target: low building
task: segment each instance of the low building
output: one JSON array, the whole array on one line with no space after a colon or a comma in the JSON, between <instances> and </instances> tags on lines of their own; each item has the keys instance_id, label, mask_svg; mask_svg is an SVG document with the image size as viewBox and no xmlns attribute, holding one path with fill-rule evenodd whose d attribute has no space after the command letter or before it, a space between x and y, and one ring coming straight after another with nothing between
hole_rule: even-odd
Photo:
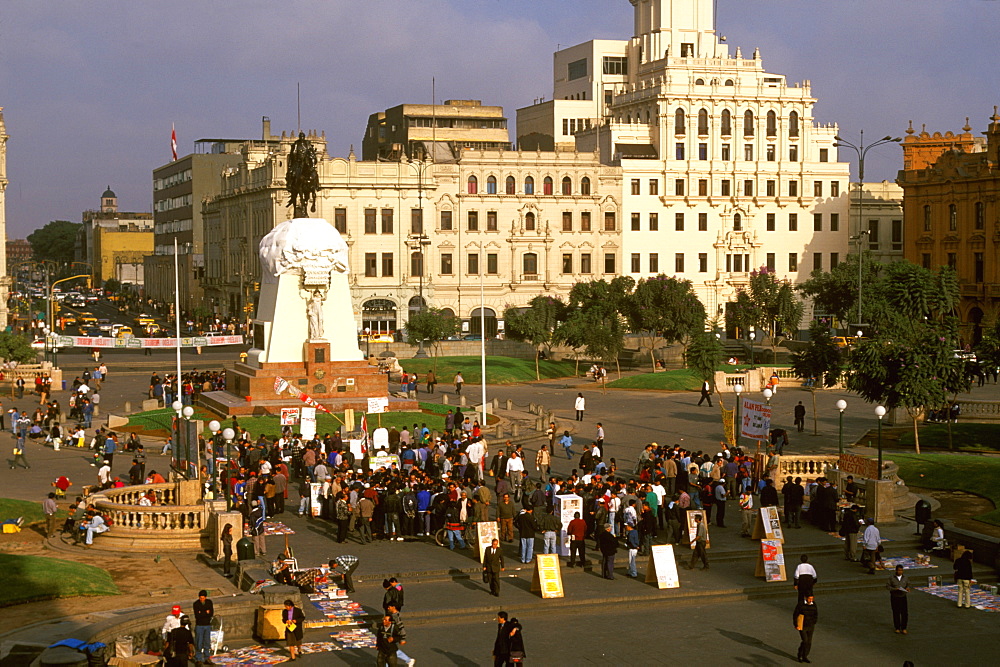
<instances>
[{"instance_id":1,"label":"low building","mask_svg":"<svg viewBox=\"0 0 1000 667\"><path fill-rule=\"evenodd\" d=\"M152 251L153 229L153 215L147 212L128 212L119 210L118 196L108 187L101 197L99 209L83 211L82 226L77 234L75 253L77 261L88 266L98 285L111 278L142 287L144 279L143 257Z\"/></svg>"},{"instance_id":2,"label":"low building","mask_svg":"<svg viewBox=\"0 0 1000 667\"><path fill-rule=\"evenodd\" d=\"M31 244L25 239L9 239L6 243L6 265L8 275L13 275L12 269L19 264L30 262L33 258L33 252Z\"/></svg>"}]
</instances>

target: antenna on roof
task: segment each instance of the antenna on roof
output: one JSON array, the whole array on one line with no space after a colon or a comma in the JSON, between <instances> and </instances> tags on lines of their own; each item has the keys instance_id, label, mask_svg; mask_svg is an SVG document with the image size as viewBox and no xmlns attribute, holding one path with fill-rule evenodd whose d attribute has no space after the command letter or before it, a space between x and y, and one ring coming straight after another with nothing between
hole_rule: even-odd
<instances>
[{"instance_id":1,"label":"antenna on roof","mask_svg":"<svg viewBox=\"0 0 1000 667\"><path fill-rule=\"evenodd\" d=\"M297 133L301 132L301 110L300 87L300 82L297 82Z\"/></svg>"}]
</instances>

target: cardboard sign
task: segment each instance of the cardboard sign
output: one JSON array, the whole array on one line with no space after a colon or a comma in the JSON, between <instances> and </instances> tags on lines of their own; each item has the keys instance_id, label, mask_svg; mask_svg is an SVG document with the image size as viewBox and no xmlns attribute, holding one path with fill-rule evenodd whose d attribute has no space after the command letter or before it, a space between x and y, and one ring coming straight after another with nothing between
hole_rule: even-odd
<instances>
[{"instance_id":1,"label":"cardboard sign","mask_svg":"<svg viewBox=\"0 0 1000 667\"><path fill-rule=\"evenodd\" d=\"M492 539L499 539L498 525L496 521L489 521L485 522L476 522L476 532L478 548L478 558L480 563L483 562L483 556L486 548L492 545Z\"/></svg>"},{"instance_id":2,"label":"cardboard sign","mask_svg":"<svg viewBox=\"0 0 1000 667\"><path fill-rule=\"evenodd\" d=\"M372 448L375 450L389 450L389 433L387 428L377 428L372 434Z\"/></svg>"},{"instance_id":3,"label":"cardboard sign","mask_svg":"<svg viewBox=\"0 0 1000 667\"><path fill-rule=\"evenodd\" d=\"M748 398L743 398L741 413L741 434L749 439L767 440L769 436L771 416L771 406Z\"/></svg>"},{"instance_id":4,"label":"cardboard sign","mask_svg":"<svg viewBox=\"0 0 1000 667\"><path fill-rule=\"evenodd\" d=\"M844 476L849 475L870 479L878 479L878 465L877 461L870 458L851 454L844 453L839 455L838 468Z\"/></svg>"},{"instance_id":5,"label":"cardboard sign","mask_svg":"<svg viewBox=\"0 0 1000 667\"><path fill-rule=\"evenodd\" d=\"M783 532L780 521L780 514L778 508L774 506L769 506L760 508L755 524L751 539L763 539L776 540L783 543Z\"/></svg>"},{"instance_id":6,"label":"cardboard sign","mask_svg":"<svg viewBox=\"0 0 1000 667\"><path fill-rule=\"evenodd\" d=\"M398 470L400 466L400 460L398 455L392 455L383 450L384 451L379 451L377 455L369 457L369 469L373 472L382 468L391 468L392 464L394 464Z\"/></svg>"},{"instance_id":7,"label":"cardboard sign","mask_svg":"<svg viewBox=\"0 0 1000 667\"><path fill-rule=\"evenodd\" d=\"M299 420L299 415L300 413L299 408L281 408L280 417L280 426L294 426Z\"/></svg>"},{"instance_id":8,"label":"cardboard sign","mask_svg":"<svg viewBox=\"0 0 1000 667\"><path fill-rule=\"evenodd\" d=\"M322 501L320 494L322 483L310 483L309 487L310 493L310 516L319 517L321 512L321 505Z\"/></svg>"},{"instance_id":9,"label":"cardboard sign","mask_svg":"<svg viewBox=\"0 0 1000 667\"><path fill-rule=\"evenodd\" d=\"M710 548L710 539L709 526L704 511L699 509L689 509L686 513L687 517L688 537L691 549L694 550L695 547L693 543L697 532L696 516L701 516L706 532L706 549Z\"/></svg>"},{"instance_id":10,"label":"cardboard sign","mask_svg":"<svg viewBox=\"0 0 1000 667\"><path fill-rule=\"evenodd\" d=\"M555 554L537 554L535 558L535 564L531 587L531 592L539 592L543 599L560 598L564 596L559 557Z\"/></svg>"},{"instance_id":11,"label":"cardboard sign","mask_svg":"<svg viewBox=\"0 0 1000 667\"><path fill-rule=\"evenodd\" d=\"M368 398L367 401L368 407L367 412L370 414L379 414L384 412L388 412L389 401L388 397L377 397L375 398Z\"/></svg>"},{"instance_id":12,"label":"cardboard sign","mask_svg":"<svg viewBox=\"0 0 1000 667\"><path fill-rule=\"evenodd\" d=\"M300 431L304 440L312 440L316 435L316 407L303 407L301 410L301 418Z\"/></svg>"},{"instance_id":13,"label":"cardboard sign","mask_svg":"<svg viewBox=\"0 0 1000 667\"><path fill-rule=\"evenodd\" d=\"M646 571L646 583L656 582L658 589L679 588L680 586L675 557L672 545L654 545L651 550Z\"/></svg>"},{"instance_id":14,"label":"cardboard sign","mask_svg":"<svg viewBox=\"0 0 1000 667\"><path fill-rule=\"evenodd\" d=\"M562 526L560 533L560 538L558 544L558 554L564 556L569 556L570 552L570 538L567 531L569 523L574 519L574 512L580 512L582 518L583 514L582 507L582 498L574 494L555 495L554 506L554 514L560 519Z\"/></svg>"},{"instance_id":15,"label":"cardboard sign","mask_svg":"<svg viewBox=\"0 0 1000 667\"><path fill-rule=\"evenodd\" d=\"M761 541L761 549L758 560L755 576L763 576L766 582L777 582L786 581L782 543L777 540L770 540L766 539Z\"/></svg>"}]
</instances>

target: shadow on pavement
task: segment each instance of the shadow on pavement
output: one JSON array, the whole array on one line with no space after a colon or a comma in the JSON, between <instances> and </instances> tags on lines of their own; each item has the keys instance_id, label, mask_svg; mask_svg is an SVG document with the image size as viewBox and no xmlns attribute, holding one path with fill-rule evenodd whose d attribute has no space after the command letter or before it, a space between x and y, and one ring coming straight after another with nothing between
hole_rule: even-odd
<instances>
[{"instance_id":1,"label":"shadow on pavement","mask_svg":"<svg viewBox=\"0 0 1000 667\"><path fill-rule=\"evenodd\" d=\"M797 657L776 648L770 646L757 638L728 630L716 628L719 633L728 639L749 646L761 649L780 657L790 660L797 661ZM754 661L748 664L774 664L773 661L762 662Z\"/></svg>"},{"instance_id":2,"label":"shadow on pavement","mask_svg":"<svg viewBox=\"0 0 1000 667\"><path fill-rule=\"evenodd\" d=\"M478 663L474 661L445 650L437 648L432 649L441 655L443 659L449 660L452 664L464 667L477 667Z\"/></svg>"}]
</instances>

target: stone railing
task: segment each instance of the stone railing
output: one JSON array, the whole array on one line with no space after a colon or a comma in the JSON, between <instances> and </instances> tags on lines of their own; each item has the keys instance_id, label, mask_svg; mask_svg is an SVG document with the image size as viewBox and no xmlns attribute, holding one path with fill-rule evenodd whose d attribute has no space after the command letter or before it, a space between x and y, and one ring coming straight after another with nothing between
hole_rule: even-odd
<instances>
[{"instance_id":1,"label":"stone railing","mask_svg":"<svg viewBox=\"0 0 1000 667\"><path fill-rule=\"evenodd\" d=\"M824 475L828 469L836 465L839 459L837 455L782 455L779 460L778 477L783 480L786 476L808 478L815 478Z\"/></svg>"},{"instance_id":2,"label":"stone railing","mask_svg":"<svg viewBox=\"0 0 1000 667\"><path fill-rule=\"evenodd\" d=\"M92 502L100 512L110 519L111 527L95 541L95 547L133 551L180 551L201 550L209 532L210 507L197 496L198 481L177 481L179 482L133 486L109 490L95 496ZM156 497L156 504L145 506L137 504L151 489Z\"/></svg>"},{"instance_id":3,"label":"stone railing","mask_svg":"<svg viewBox=\"0 0 1000 667\"><path fill-rule=\"evenodd\" d=\"M957 402L961 410L959 420L978 421L1000 421L1000 401L991 401L959 400Z\"/></svg>"}]
</instances>

